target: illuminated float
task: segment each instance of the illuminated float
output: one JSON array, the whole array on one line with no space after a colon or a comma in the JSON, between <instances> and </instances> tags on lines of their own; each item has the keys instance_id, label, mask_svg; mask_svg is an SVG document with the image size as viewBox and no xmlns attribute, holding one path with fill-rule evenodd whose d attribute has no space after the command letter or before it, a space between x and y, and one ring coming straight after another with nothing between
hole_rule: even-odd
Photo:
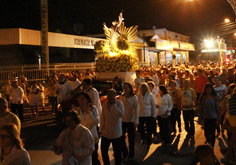
<instances>
[{"instance_id":1,"label":"illuminated float","mask_svg":"<svg viewBox=\"0 0 236 165\"><path fill-rule=\"evenodd\" d=\"M94 46L94 50L97 54L96 65L96 69L98 73L97 76L98 79L113 79L116 75L124 81L129 81L132 85L135 78L136 78L135 71L139 69L139 67L137 63L138 59L137 57L136 50L143 46L143 44L133 42L137 39L135 35L137 31L138 26L133 26L126 28L123 21L122 11L118 18L118 22L116 21L112 22L112 25L109 29L104 22L104 32L106 36L106 39L97 41Z\"/></svg>"}]
</instances>

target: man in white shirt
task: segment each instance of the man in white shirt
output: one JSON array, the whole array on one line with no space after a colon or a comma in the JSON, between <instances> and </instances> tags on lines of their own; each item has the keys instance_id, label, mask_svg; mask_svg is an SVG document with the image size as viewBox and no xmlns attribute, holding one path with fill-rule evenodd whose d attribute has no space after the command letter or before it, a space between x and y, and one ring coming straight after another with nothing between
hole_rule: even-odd
<instances>
[{"instance_id":1,"label":"man in white shirt","mask_svg":"<svg viewBox=\"0 0 236 165\"><path fill-rule=\"evenodd\" d=\"M159 77L155 75L153 70L151 70L150 73L151 78L155 84L155 87L158 87L159 85Z\"/></svg>"},{"instance_id":2,"label":"man in white shirt","mask_svg":"<svg viewBox=\"0 0 236 165\"><path fill-rule=\"evenodd\" d=\"M11 112L12 112L17 115L17 114L19 115L19 119L20 119L22 123L23 121L23 99L24 93L23 89L19 86L18 87L18 82L16 81L14 81L11 83L12 87L9 94L10 94L11 106Z\"/></svg>"},{"instance_id":3,"label":"man in white shirt","mask_svg":"<svg viewBox=\"0 0 236 165\"><path fill-rule=\"evenodd\" d=\"M93 105L95 105L98 110L99 114L100 117L102 110L102 108L101 103L99 97L98 91L93 87L92 88L92 83L91 79L87 79L89 78L83 80L83 88L84 92L86 92L90 97Z\"/></svg>"},{"instance_id":4,"label":"man in white shirt","mask_svg":"<svg viewBox=\"0 0 236 165\"><path fill-rule=\"evenodd\" d=\"M98 92L93 86L92 88L92 83L91 79L87 78L83 80L83 88L84 92L86 92L89 96L93 105L96 106L96 107L98 111L99 118L100 118L102 111L102 107L99 96ZM95 147L97 150L98 146L98 143L94 144L96 145ZM100 122L97 127L97 131L100 132L98 131L99 129ZM95 155L95 157L98 157L98 155Z\"/></svg>"},{"instance_id":5,"label":"man in white shirt","mask_svg":"<svg viewBox=\"0 0 236 165\"><path fill-rule=\"evenodd\" d=\"M21 124L20 120L16 115L9 111L8 107L8 103L6 99L0 98L0 128L1 128L6 124L15 124L19 133L20 133L21 129Z\"/></svg>"},{"instance_id":6,"label":"man in white shirt","mask_svg":"<svg viewBox=\"0 0 236 165\"><path fill-rule=\"evenodd\" d=\"M66 78L64 74L61 74L58 79L58 83L57 81L55 88L56 90L57 100L57 104L61 104L63 101L67 100L67 99L73 91L73 88L71 84L67 81L66 82ZM57 109L56 112L56 119L58 124L62 124L63 122L63 114L64 114L70 109L63 107L62 106L63 110L62 108L62 113L60 113Z\"/></svg>"},{"instance_id":7,"label":"man in white shirt","mask_svg":"<svg viewBox=\"0 0 236 165\"><path fill-rule=\"evenodd\" d=\"M84 76L85 79L90 79L91 81L94 77L90 72L90 70L88 69L86 69L86 72Z\"/></svg>"},{"instance_id":8,"label":"man in white shirt","mask_svg":"<svg viewBox=\"0 0 236 165\"><path fill-rule=\"evenodd\" d=\"M139 92L139 90L141 83L145 82L145 80L142 76L141 78L140 71L141 70L136 70L136 76L137 78L133 81L135 82L136 94L140 93Z\"/></svg>"},{"instance_id":9,"label":"man in white shirt","mask_svg":"<svg viewBox=\"0 0 236 165\"><path fill-rule=\"evenodd\" d=\"M101 149L103 161L105 165L108 165L109 163L108 148L109 150L110 143L112 143L114 154L115 159L115 163L116 165L120 165L121 163L121 159L122 139L122 117L124 116L125 112L124 107L121 101L120 101L116 99L115 100L116 92L114 89L110 89L107 94L108 100L103 103L103 110L101 114L100 125L100 127L99 132L102 137L101 145Z\"/></svg>"},{"instance_id":10,"label":"man in white shirt","mask_svg":"<svg viewBox=\"0 0 236 165\"><path fill-rule=\"evenodd\" d=\"M72 94L73 89L72 85L67 81L66 82L66 78L64 74L61 74L59 77L58 81L56 85L57 102L57 103L61 103L62 101L66 100L66 99L70 94L71 92Z\"/></svg>"},{"instance_id":11,"label":"man in white shirt","mask_svg":"<svg viewBox=\"0 0 236 165\"><path fill-rule=\"evenodd\" d=\"M78 76L77 73L74 73L72 78L70 82L74 90L82 83L78 80Z\"/></svg>"}]
</instances>

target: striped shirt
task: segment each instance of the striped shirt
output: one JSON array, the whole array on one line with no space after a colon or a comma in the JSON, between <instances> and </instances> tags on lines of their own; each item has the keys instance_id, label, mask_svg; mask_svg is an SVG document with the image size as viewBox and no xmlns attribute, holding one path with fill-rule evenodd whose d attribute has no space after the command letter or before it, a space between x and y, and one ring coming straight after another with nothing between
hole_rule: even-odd
<instances>
[{"instance_id":1,"label":"striped shirt","mask_svg":"<svg viewBox=\"0 0 236 165\"><path fill-rule=\"evenodd\" d=\"M236 93L234 93L229 97L228 101L229 109L229 115L236 115Z\"/></svg>"}]
</instances>

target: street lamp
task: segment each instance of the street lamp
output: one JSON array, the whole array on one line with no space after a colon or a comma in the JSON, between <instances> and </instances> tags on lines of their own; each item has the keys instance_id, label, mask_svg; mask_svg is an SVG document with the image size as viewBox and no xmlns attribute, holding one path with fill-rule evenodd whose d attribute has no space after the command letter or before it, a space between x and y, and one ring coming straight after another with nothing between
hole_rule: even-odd
<instances>
[{"instance_id":1,"label":"street lamp","mask_svg":"<svg viewBox=\"0 0 236 165\"><path fill-rule=\"evenodd\" d=\"M212 48L213 46L213 40L211 39L204 39L205 46L208 48Z\"/></svg>"},{"instance_id":2,"label":"street lamp","mask_svg":"<svg viewBox=\"0 0 236 165\"><path fill-rule=\"evenodd\" d=\"M212 54L210 53L219 52L220 63L223 64L224 61L225 63L226 57L226 44L225 44L223 39L218 36L216 40L216 38L204 39L204 48L205 48L207 49L203 49L202 52L209 53L211 54L208 54L212 56Z\"/></svg>"},{"instance_id":3,"label":"street lamp","mask_svg":"<svg viewBox=\"0 0 236 165\"><path fill-rule=\"evenodd\" d=\"M230 22L230 21L227 17L225 20L226 23Z\"/></svg>"}]
</instances>

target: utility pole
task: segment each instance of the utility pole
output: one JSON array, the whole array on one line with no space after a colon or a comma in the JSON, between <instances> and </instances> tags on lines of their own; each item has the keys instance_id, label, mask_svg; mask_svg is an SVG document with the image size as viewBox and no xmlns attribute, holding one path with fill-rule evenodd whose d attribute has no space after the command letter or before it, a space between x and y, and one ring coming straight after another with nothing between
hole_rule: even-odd
<instances>
[{"instance_id":1,"label":"utility pole","mask_svg":"<svg viewBox=\"0 0 236 165\"><path fill-rule=\"evenodd\" d=\"M45 64L46 64L46 68L48 76L50 75L49 68L49 55L48 38L48 1L46 0L41 0L41 53L42 63Z\"/></svg>"},{"instance_id":2,"label":"utility pole","mask_svg":"<svg viewBox=\"0 0 236 165\"><path fill-rule=\"evenodd\" d=\"M227 50L226 44L225 44L223 39L218 36L217 39L218 37L218 48L219 46L218 50L219 48L219 53L221 65L223 65L224 62L226 62L226 52L222 52L222 50L226 50L225 51Z\"/></svg>"},{"instance_id":3,"label":"utility pole","mask_svg":"<svg viewBox=\"0 0 236 165\"><path fill-rule=\"evenodd\" d=\"M144 66L145 64L145 33L143 33L143 40L144 48L143 52L144 56Z\"/></svg>"}]
</instances>

